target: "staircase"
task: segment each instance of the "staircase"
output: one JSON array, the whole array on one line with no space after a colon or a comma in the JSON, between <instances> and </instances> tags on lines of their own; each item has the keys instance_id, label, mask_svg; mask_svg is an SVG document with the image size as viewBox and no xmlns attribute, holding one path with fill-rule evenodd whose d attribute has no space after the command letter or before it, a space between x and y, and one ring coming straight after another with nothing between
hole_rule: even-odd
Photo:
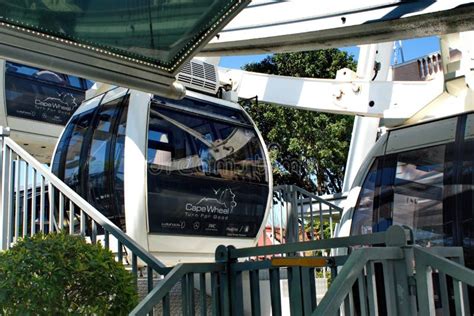
<instances>
[{"instance_id":1,"label":"staircase","mask_svg":"<svg viewBox=\"0 0 474 316\"><path fill-rule=\"evenodd\" d=\"M216 262L205 264L181 264L173 268L163 281L156 286L131 314L144 315L160 307L166 311L169 305L169 293L180 282L182 287L182 315L194 315L194 310L188 307L199 305L202 311L201 315L206 315L207 308L205 300L196 301L192 291L195 287L200 288L201 297L210 290L212 315L271 315L317 315L450 315L471 315L467 287L474 285L474 272L464 267L462 249L451 247L421 248L413 245L410 230L394 225L387 232L368 235L302 242L241 249L221 246L216 251ZM328 291L319 303L316 299L318 269L330 268L332 281ZM299 256L298 253L339 248L351 249L350 255L328 256ZM285 282L289 293L289 302L282 301L283 286Z\"/></svg>"},{"instance_id":2,"label":"staircase","mask_svg":"<svg viewBox=\"0 0 474 316\"><path fill-rule=\"evenodd\" d=\"M1 200L0 223L0 242L1 250L9 249L19 238L33 235L38 232L47 234L52 232L65 231L71 234L79 234L89 238L91 243L102 242L103 246L115 253L119 262L130 263L130 270L138 283L139 264L145 272L148 291L153 290L153 277L161 277L167 274L170 270L155 257L150 254L127 235L119 228L59 179L45 166L39 162L20 146L8 137L8 131L0 127L1 144L0 161L1 186L0 195Z\"/></svg>"},{"instance_id":3,"label":"staircase","mask_svg":"<svg viewBox=\"0 0 474 316\"><path fill-rule=\"evenodd\" d=\"M308 203L309 212L302 206L309 193L293 189L276 191L282 203L296 200L287 217L288 223L285 243L239 249L229 246L219 246L215 253L215 263L186 263L168 268L128 236L7 136L7 131L0 128L2 146L0 171L1 179L0 245L2 250L8 249L19 238L40 232L49 233L60 231L87 236L92 243L100 242L115 253L118 261L127 262L139 289L144 289L143 298L130 315L158 314L169 315L181 314L186 315L342 315L470 315L470 303L468 287L474 287L474 272L463 266L463 252L461 248L449 247L421 248L413 245L413 238L410 229L393 226L387 232L340 238L316 238L315 230L301 240L298 236L303 227L313 227L317 216L322 224L324 216L335 214L340 217L340 210L329 204L314 214L311 209L315 203L325 203L311 196ZM331 283L323 298L316 298L322 274Z\"/></svg>"}]
</instances>

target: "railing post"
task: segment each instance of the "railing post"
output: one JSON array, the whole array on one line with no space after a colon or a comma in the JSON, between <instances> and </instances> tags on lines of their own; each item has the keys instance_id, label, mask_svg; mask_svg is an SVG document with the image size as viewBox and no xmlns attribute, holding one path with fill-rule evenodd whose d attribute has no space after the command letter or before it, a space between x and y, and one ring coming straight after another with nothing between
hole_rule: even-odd
<instances>
[{"instance_id":1,"label":"railing post","mask_svg":"<svg viewBox=\"0 0 474 316\"><path fill-rule=\"evenodd\" d=\"M9 155L5 153L4 138L10 136L10 129L7 127L0 127L0 192L0 250L5 250L8 248L9 220L9 210L7 202L6 196L8 196L8 181L9 159Z\"/></svg>"},{"instance_id":2,"label":"railing post","mask_svg":"<svg viewBox=\"0 0 474 316\"><path fill-rule=\"evenodd\" d=\"M291 220L290 219L290 212L291 206L290 204L291 200L290 196L289 187L288 185L284 185L283 191L283 197L285 208L285 219L286 223L285 228L285 232L284 236L282 231L281 233L282 239L285 243L289 242L290 235L289 234L290 229L291 231L290 224Z\"/></svg>"},{"instance_id":3,"label":"railing post","mask_svg":"<svg viewBox=\"0 0 474 316\"><path fill-rule=\"evenodd\" d=\"M287 223L286 242L298 242L298 225L297 202L297 193L294 186L290 185L286 186L287 196L290 201L289 206L287 210L288 215L287 216Z\"/></svg>"},{"instance_id":4,"label":"railing post","mask_svg":"<svg viewBox=\"0 0 474 316\"><path fill-rule=\"evenodd\" d=\"M400 315L411 315L416 314L416 299L411 290L410 287L409 281L413 279L413 264L414 260L413 255L413 247L411 244L413 240L413 232L407 228L395 225L390 227L386 233L386 245L389 246L401 247L404 253L404 260L395 260L391 269L392 279L394 284L390 285L386 285L387 298L391 292L387 290L387 286L394 291L394 295L391 298L397 311L396 313Z\"/></svg>"},{"instance_id":5,"label":"railing post","mask_svg":"<svg viewBox=\"0 0 474 316\"><path fill-rule=\"evenodd\" d=\"M232 278L232 266L231 268L232 260L230 257L230 249L236 247L228 246L221 245L216 248L215 255L215 261L218 263L225 263L225 271L220 273L219 284L220 292L219 290L220 300L220 315L226 316L233 315L233 306L236 303L231 301L236 296L235 282Z\"/></svg>"}]
</instances>

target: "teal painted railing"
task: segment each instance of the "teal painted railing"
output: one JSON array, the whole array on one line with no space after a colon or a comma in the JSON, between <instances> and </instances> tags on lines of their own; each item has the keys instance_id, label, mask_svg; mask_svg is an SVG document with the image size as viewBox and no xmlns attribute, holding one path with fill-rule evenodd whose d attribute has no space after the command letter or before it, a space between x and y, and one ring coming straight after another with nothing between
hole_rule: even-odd
<instances>
[{"instance_id":1,"label":"teal painted railing","mask_svg":"<svg viewBox=\"0 0 474 316\"><path fill-rule=\"evenodd\" d=\"M165 316L169 314L169 302L167 297L172 288L181 283L183 305L181 311L183 315L209 315L289 315L433 315L440 310L449 316L449 310L455 309L458 315L469 315L469 300L466 286L474 284L474 272L462 266L462 249L444 247L423 249L411 244L411 231L395 225L386 232L367 235L239 249L221 246L216 251L216 263L177 265L131 314L144 315L162 307ZM320 268L329 268L331 272L331 285L322 299L318 300L316 282ZM339 249L339 255L327 256L298 256L303 253L316 252L323 249ZM441 293L434 293L432 284L440 282ZM193 294L195 289L199 290L199 300L195 302ZM450 285L446 281L446 275L455 280ZM454 292L454 303L447 295ZM210 299L213 306L206 306L206 299ZM430 271L438 271L435 278ZM344 250L349 250L350 254L343 254ZM441 297L436 303L435 309L435 297ZM288 300L284 297L288 291Z\"/></svg>"},{"instance_id":2,"label":"teal painted railing","mask_svg":"<svg viewBox=\"0 0 474 316\"><path fill-rule=\"evenodd\" d=\"M437 314L450 315L450 306L453 307L456 315L471 315L470 310L470 300L474 300L474 296L469 299L468 295L467 286L474 287L474 275L473 271L463 266L464 261L462 248L414 248L414 257L416 264L416 272L417 294L419 302L419 309L420 315L432 315ZM437 271L437 277L439 288L437 295L440 299L441 306L439 314L435 307L433 280L433 271ZM450 296L455 301L450 303ZM447 277L452 278L450 282Z\"/></svg>"},{"instance_id":3,"label":"teal painted railing","mask_svg":"<svg viewBox=\"0 0 474 316\"><path fill-rule=\"evenodd\" d=\"M199 289L200 300L192 305L183 304L182 313L186 315L194 315L195 309L188 306L194 306L205 315L210 311L215 315L241 315L245 314L260 315L271 309L273 315L284 315L286 311L282 307L282 295L281 280L288 283L290 310L293 315L308 314L316 308L316 295L315 280L317 269L328 268L332 270L335 283L338 267L343 266L346 261L351 262L362 258L376 258L387 251L386 260L392 255L397 260L400 256L400 248L367 248L356 250L349 256L344 254L329 257L313 256L302 257L296 254L312 252L324 249L332 249L406 243L407 233L399 227L398 235L393 232L359 236L328 239L239 249L229 246L220 246L216 251L216 263L186 264L176 266L131 314L136 315L144 315L159 307L166 311L168 307L166 297L174 286L181 282L184 302L190 303L189 296L195 289ZM208 296L213 304L209 310L205 303L204 295ZM264 286L269 292L260 292ZM369 257L365 251L372 251ZM340 273L345 273L343 268ZM245 295L250 298L245 300Z\"/></svg>"},{"instance_id":4,"label":"teal painted railing","mask_svg":"<svg viewBox=\"0 0 474 316\"><path fill-rule=\"evenodd\" d=\"M335 204L330 202L315 194L293 185L280 185L274 187L273 194L273 208L269 215L267 227L269 226L271 231L267 232L270 236L270 244L290 242L306 241L327 238L324 233L323 228L327 228L329 236L333 236L334 225L340 221L343 209Z\"/></svg>"}]
</instances>

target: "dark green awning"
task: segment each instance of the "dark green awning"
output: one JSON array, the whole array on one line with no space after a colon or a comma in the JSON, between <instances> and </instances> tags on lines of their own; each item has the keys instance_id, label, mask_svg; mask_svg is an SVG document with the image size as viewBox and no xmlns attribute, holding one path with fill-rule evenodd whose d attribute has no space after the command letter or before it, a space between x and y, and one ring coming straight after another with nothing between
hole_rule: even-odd
<instances>
[{"instance_id":1,"label":"dark green awning","mask_svg":"<svg viewBox=\"0 0 474 316\"><path fill-rule=\"evenodd\" d=\"M136 64L161 73L175 74L179 67L202 47L238 12L250 1L239 0L120 0L0 0L0 18L2 28L31 38L35 36L43 41L50 41L55 46L71 47L74 51L81 49L87 55L103 55L108 61L117 60L129 64ZM0 44L4 40L0 36Z\"/></svg>"}]
</instances>

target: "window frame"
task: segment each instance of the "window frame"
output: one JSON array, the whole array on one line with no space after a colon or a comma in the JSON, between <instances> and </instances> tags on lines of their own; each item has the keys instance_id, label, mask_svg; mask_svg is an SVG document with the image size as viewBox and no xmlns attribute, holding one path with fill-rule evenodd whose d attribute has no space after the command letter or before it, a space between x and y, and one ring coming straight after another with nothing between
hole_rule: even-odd
<instances>
[{"instance_id":1,"label":"window frame","mask_svg":"<svg viewBox=\"0 0 474 316\"><path fill-rule=\"evenodd\" d=\"M81 116L92 113L92 117L90 121L90 125L87 131L84 135L80 151L79 159L80 163L78 169L79 184L75 191L88 201L90 197L89 194L90 188L88 187L89 173L89 166L90 154L94 133L96 131L99 121L99 115L104 105L115 102L119 99L115 110L116 115L111 119L110 133L112 137L107 145L105 156L106 161L115 161L115 152L117 137L117 132L122 116L128 109L130 96L128 92L124 95L107 101L107 103L103 103L106 93L102 96L96 107L72 116L66 127L65 132L61 137L60 142L64 139L61 152L58 158L59 164L57 171L57 175L61 180L65 181L65 166L67 154L70 146L70 142L76 125ZM104 178L104 188L113 196L114 191L115 173L115 164L105 163ZM119 213L120 209L116 198L112 197L110 200L111 204L112 217L115 219ZM90 201L91 205L94 202Z\"/></svg>"},{"instance_id":2,"label":"window frame","mask_svg":"<svg viewBox=\"0 0 474 316\"><path fill-rule=\"evenodd\" d=\"M257 221L256 236L241 236L205 234L206 233L192 234L186 233L182 234L175 232L168 232L164 230L156 231L150 223L152 219L152 215L150 211L150 194L149 179L150 175L147 171L146 183L147 205L147 212L146 216L148 224L148 234L153 235L162 235L171 236L175 235L184 237L211 238L240 238L251 239L257 237L259 229L264 225L265 213L268 206L268 198L271 194L271 189L272 185L268 176L270 166L267 162L265 151L264 143L250 118L243 109L230 108L224 105L210 101L197 99L200 102L204 102L209 103L217 108L221 108L225 110L240 111L241 118L246 120L247 123L220 115L214 112L206 112L198 110L194 110L194 108L173 104L171 99L170 103L165 99L155 98L150 101L149 112L147 123L146 142L147 147L145 161L149 166L150 160L148 146L150 139L149 135L153 106L157 110L163 109L174 112L177 114L182 114L206 121L210 121L209 128L214 135L220 137L221 133L216 129L215 124L220 123L236 128L243 128L253 132L255 140L258 144L259 151L263 165L264 173L263 180L259 182L247 182L258 187L264 188L268 193L265 197L265 205L263 205L262 221L259 226ZM189 179L200 180L222 181L216 177L185 175L185 176L193 177ZM193 151L198 151L197 144L200 140L189 141ZM169 142L174 153L173 138L177 136L168 133ZM194 137L187 132L183 132L185 138L190 140ZM247 183L240 180L224 180L230 182L234 182ZM161 169L164 175L168 176L170 174L165 169ZM195 98L187 96L192 102ZM234 223L229 222L226 224L230 226ZM248 216L245 213L241 216ZM246 151L246 156L249 156Z\"/></svg>"},{"instance_id":3,"label":"window frame","mask_svg":"<svg viewBox=\"0 0 474 316\"><path fill-rule=\"evenodd\" d=\"M106 148L105 157L105 161L115 161L115 148L117 135L117 131L121 117L126 108L128 111L128 106L124 106L129 103L129 94L127 92L125 95L109 100L107 103L103 103L105 93L98 106L93 110L95 111L94 116L91 122L91 127L88 132L87 140L83 145L80 160L86 162L80 166L81 170L81 195L87 199L89 199L90 189L88 186L89 180L89 161L91 157L91 152L94 133L97 129L99 122L100 113L103 107L118 100L115 111L115 114L110 123L110 130L111 138ZM114 196L115 168L115 164L105 163L104 170L104 188L108 188L110 196ZM112 213L113 213L112 217L115 218L117 214L118 206L114 197L110 199Z\"/></svg>"}]
</instances>

